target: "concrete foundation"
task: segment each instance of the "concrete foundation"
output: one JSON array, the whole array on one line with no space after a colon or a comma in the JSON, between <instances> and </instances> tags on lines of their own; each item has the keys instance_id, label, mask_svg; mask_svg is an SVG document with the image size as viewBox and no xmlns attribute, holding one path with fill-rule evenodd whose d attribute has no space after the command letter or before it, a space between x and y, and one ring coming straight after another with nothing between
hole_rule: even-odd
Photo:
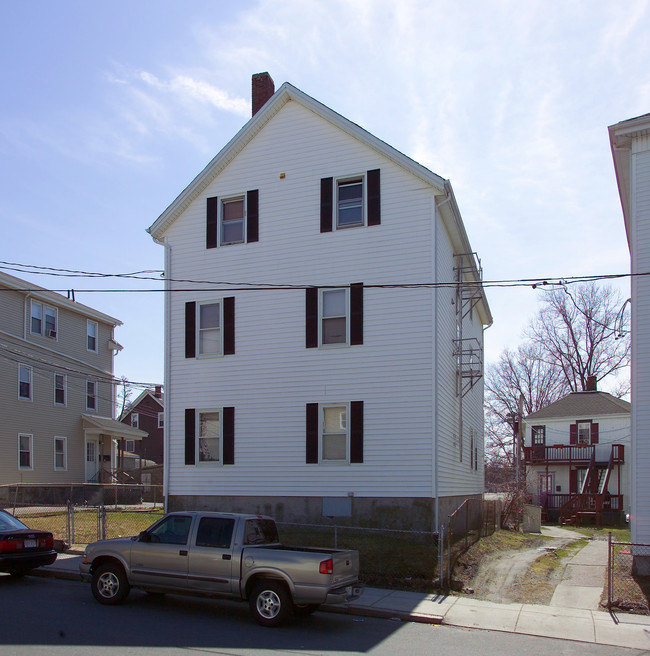
<instances>
[{"instance_id":1,"label":"concrete foundation","mask_svg":"<svg viewBox=\"0 0 650 656\"><path fill-rule=\"evenodd\" d=\"M376 498L350 497L350 517L338 517L331 519L323 515L323 497L252 497L185 495L170 495L168 499L168 511L191 510L208 510L224 512L237 512L269 515L279 522L314 524L335 523L340 526L348 525L352 526L433 532L437 530L435 514L435 499L427 498ZM460 506L467 497L441 497L439 501L440 524L446 524L450 514ZM483 495L473 495L481 499Z\"/></svg>"}]
</instances>

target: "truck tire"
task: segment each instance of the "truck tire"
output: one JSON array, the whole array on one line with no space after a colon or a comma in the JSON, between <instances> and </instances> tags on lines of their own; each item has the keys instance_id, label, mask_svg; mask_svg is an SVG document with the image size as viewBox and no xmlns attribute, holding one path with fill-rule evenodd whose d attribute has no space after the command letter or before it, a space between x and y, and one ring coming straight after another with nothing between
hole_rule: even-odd
<instances>
[{"instance_id":1,"label":"truck tire","mask_svg":"<svg viewBox=\"0 0 650 656\"><path fill-rule=\"evenodd\" d=\"M92 593L97 601L105 605L117 605L124 601L130 592L130 587L123 569L118 563L107 563L97 568L93 574L91 584Z\"/></svg>"},{"instance_id":2,"label":"truck tire","mask_svg":"<svg viewBox=\"0 0 650 656\"><path fill-rule=\"evenodd\" d=\"M275 627L281 625L288 617L291 614L293 606L290 594L285 585L279 581L269 580L263 580L255 585L249 598L249 606L252 614L257 623L263 626L270 627Z\"/></svg>"}]
</instances>

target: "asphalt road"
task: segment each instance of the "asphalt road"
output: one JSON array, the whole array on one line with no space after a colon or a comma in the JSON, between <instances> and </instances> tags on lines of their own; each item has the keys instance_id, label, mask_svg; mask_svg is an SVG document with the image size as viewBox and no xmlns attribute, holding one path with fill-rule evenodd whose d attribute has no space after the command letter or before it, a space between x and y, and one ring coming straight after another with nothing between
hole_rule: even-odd
<instances>
[{"instance_id":1,"label":"asphalt road","mask_svg":"<svg viewBox=\"0 0 650 656\"><path fill-rule=\"evenodd\" d=\"M265 656L269 654L326 654L386 656L406 654L410 656L457 656L461 655L490 656L526 655L531 656L572 656L576 655L603 656L641 655L640 651L489 631L471 630L319 612L308 618L297 619L278 629L266 629L255 624L249 615L246 604L177 596L153 597L134 590L123 606L105 607L95 602L88 585L71 581L33 577L16 580L0 574L0 656L59 656L132 655L181 656L208 654L222 656Z\"/></svg>"}]
</instances>

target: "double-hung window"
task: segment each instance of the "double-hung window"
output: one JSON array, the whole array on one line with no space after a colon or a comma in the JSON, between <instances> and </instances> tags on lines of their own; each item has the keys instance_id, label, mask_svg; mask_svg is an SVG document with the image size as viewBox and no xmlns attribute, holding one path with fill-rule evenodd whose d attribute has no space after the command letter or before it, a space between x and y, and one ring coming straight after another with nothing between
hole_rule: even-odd
<instances>
[{"instance_id":1,"label":"double-hung window","mask_svg":"<svg viewBox=\"0 0 650 656\"><path fill-rule=\"evenodd\" d=\"M202 303L198 304L198 355L210 356L222 354L222 302L215 302L213 303Z\"/></svg>"},{"instance_id":2,"label":"double-hung window","mask_svg":"<svg viewBox=\"0 0 650 656\"><path fill-rule=\"evenodd\" d=\"M337 229L364 225L363 178L354 178L350 179L337 180L337 192L336 225Z\"/></svg>"},{"instance_id":3,"label":"double-hung window","mask_svg":"<svg viewBox=\"0 0 650 656\"><path fill-rule=\"evenodd\" d=\"M381 225L380 169L374 169L361 174L336 177L321 178L320 201L320 233L355 227Z\"/></svg>"},{"instance_id":4,"label":"double-hung window","mask_svg":"<svg viewBox=\"0 0 650 656\"><path fill-rule=\"evenodd\" d=\"M186 408L185 413L185 465L213 464L233 465L235 453L235 407L224 407L211 409L202 409Z\"/></svg>"},{"instance_id":5,"label":"double-hung window","mask_svg":"<svg viewBox=\"0 0 650 656\"><path fill-rule=\"evenodd\" d=\"M97 352L98 334L98 325L96 321L87 320L87 350L90 351Z\"/></svg>"},{"instance_id":6,"label":"double-hung window","mask_svg":"<svg viewBox=\"0 0 650 656\"><path fill-rule=\"evenodd\" d=\"M306 289L306 347L308 348L363 345L363 283L356 283L346 287L327 289L322 289L311 287Z\"/></svg>"},{"instance_id":7,"label":"double-hung window","mask_svg":"<svg viewBox=\"0 0 650 656\"><path fill-rule=\"evenodd\" d=\"M54 470L67 470L67 437L54 437Z\"/></svg>"},{"instance_id":8,"label":"double-hung window","mask_svg":"<svg viewBox=\"0 0 650 656\"><path fill-rule=\"evenodd\" d=\"M594 445L599 443L599 424L590 420L579 420L570 425L570 444L587 445Z\"/></svg>"},{"instance_id":9,"label":"double-hung window","mask_svg":"<svg viewBox=\"0 0 650 656\"><path fill-rule=\"evenodd\" d=\"M591 422L590 421L586 422L577 422L577 444L590 444L591 438Z\"/></svg>"},{"instance_id":10,"label":"double-hung window","mask_svg":"<svg viewBox=\"0 0 650 656\"><path fill-rule=\"evenodd\" d=\"M135 428L139 428L139 413L133 412L135 413L132 413L130 418L131 422L131 426Z\"/></svg>"},{"instance_id":11,"label":"double-hung window","mask_svg":"<svg viewBox=\"0 0 650 656\"><path fill-rule=\"evenodd\" d=\"M36 301L31 300L30 333L53 338L57 338L57 312L56 308L48 306Z\"/></svg>"},{"instance_id":12,"label":"double-hung window","mask_svg":"<svg viewBox=\"0 0 650 656\"><path fill-rule=\"evenodd\" d=\"M321 300L320 305L321 311L320 326L321 330L320 335L320 341L321 345L348 344L349 309L348 294L348 289L328 289L326 290L321 290Z\"/></svg>"},{"instance_id":13,"label":"double-hung window","mask_svg":"<svg viewBox=\"0 0 650 656\"><path fill-rule=\"evenodd\" d=\"M221 415L220 411L200 411L198 414L199 433L196 445L197 451L195 460L199 463L216 463L221 461Z\"/></svg>"},{"instance_id":14,"label":"double-hung window","mask_svg":"<svg viewBox=\"0 0 650 656\"><path fill-rule=\"evenodd\" d=\"M86 409L88 410L97 411L97 382L88 380L86 382Z\"/></svg>"},{"instance_id":15,"label":"double-hung window","mask_svg":"<svg viewBox=\"0 0 650 656\"><path fill-rule=\"evenodd\" d=\"M19 399L23 400L32 401L33 399L33 372L32 367L23 364L19 364L19 388L18 393Z\"/></svg>"},{"instance_id":16,"label":"double-hung window","mask_svg":"<svg viewBox=\"0 0 650 656\"><path fill-rule=\"evenodd\" d=\"M362 400L338 403L308 403L306 407L306 463L311 464L336 464L363 463L364 404Z\"/></svg>"},{"instance_id":17,"label":"double-hung window","mask_svg":"<svg viewBox=\"0 0 650 656\"><path fill-rule=\"evenodd\" d=\"M185 304L185 358L212 357L224 355L231 355L235 353L235 297L227 297L219 300L200 302L189 302Z\"/></svg>"},{"instance_id":18,"label":"double-hung window","mask_svg":"<svg viewBox=\"0 0 650 656\"><path fill-rule=\"evenodd\" d=\"M224 197L213 197L207 198L206 213L206 248L210 249L228 245L257 242L259 238L259 197L258 190L251 190L243 194Z\"/></svg>"},{"instance_id":19,"label":"double-hung window","mask_svg":"<svg viewBox=\"0 0 650 656\"><path fill-rule=\"evenodd\" d=\"M54 373L54 404L56 405L65 406L67 403L67 378L65 374Z\"/></svg>"},{"instance_id":20,"label":"double-hung window","mask_svg":"<svg viewBox=\"0 0 650 656\"><path fill-rule=\"evenodd\" d=\"M29 434L18 434L18 468L21 470L29 470L33 469L33 435Z\"/></svg>"},{"instance_id":21,"label":"double-hung window","mask_svg":"<svg viewBox=\"0 0 650 656\"><path fill-rule=\"evenodd\" d=\"M164 412L159 412L158 414L158 418L157 427L160 429L164 428Z\"/></svg>"}]
</instances>

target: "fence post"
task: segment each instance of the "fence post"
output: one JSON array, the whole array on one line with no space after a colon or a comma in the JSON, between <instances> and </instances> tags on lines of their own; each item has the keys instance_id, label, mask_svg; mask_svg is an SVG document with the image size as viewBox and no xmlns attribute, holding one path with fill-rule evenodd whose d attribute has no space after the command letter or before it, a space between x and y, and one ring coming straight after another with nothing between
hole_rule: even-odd
<instances>
[{"instance_id":1,"label":"fence post","mask_svg":"<svg viewBox=\"0 0 650 656\"><path fill-rule=\"evenodd\" d=\"M72 504L69 500L67 504L66 521L66 536L68 545L72 545L72 519L71 521Z\"/></svg>"},{"instance_id":2,"label":"fence post","mask_svg":"<svg viewBox=\"0 0 650 656\"><path fill-rule=\"evenodd\" d=\"M106 509L103 503L100 509L101 521L100 523L101 525L101 539L104 540L106 539Z\"/></svg>"},{"instance_id":3,"label":"fence post","mask_svg":"<svg viewBox=\"0 0 650 656\"><path fill-rule=\"evenodd\" d=\"M445 529L445 525L441 523L440 528L438 535L438 576L441 588L444 588L445 581L444 578L444 547Z\"/></svg>"},{"instance_id":4,"label":"fence post","mask_svg":"<svg viewBox=\"0 0 650 656\"><path fill-rule=\"evenodd\" d=\"M611 611L613 600L613 579L612 564L613 566L612 557L612 535L611 530L608 534L608 559L607 580L608 584L607 603L607 608Z\"/></svg>"},{"instance_id":5,"label":"fence post","mask_svg":"<svg viewBox=\"0 0 650 656\"><path fill-rule=\"evenodd\" d=\"M334 526L334 548L337 549L338 549L338 528L336 524Z\"/></svg>"}]
</instances>

